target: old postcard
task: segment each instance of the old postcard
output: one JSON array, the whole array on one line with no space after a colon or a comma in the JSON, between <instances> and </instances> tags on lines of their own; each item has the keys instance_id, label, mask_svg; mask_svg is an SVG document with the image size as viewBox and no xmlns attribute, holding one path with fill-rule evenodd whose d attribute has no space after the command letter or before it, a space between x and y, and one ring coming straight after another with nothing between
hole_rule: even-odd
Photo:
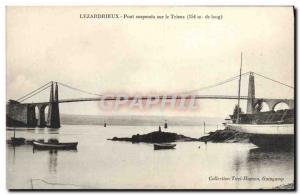
<instances>
[{"instance_id":1,"label":"old postcard","mask_svg":"<svg viewBox=\"0 0 300 195\"><path fill-rule=\"evenodd\" d=\"M12 190L68 189L89 190L142 190L276 190L280 189L293 190L296 180L294 168L295 162L294 144L295 124L294 93L295 89L294 54L294 8L290 6L237 7L157 6L152 7L58 6L31 7L27 6L7 6L6 11L6 99L6 149L7 189Z\"/></svg>"}]
</instances>

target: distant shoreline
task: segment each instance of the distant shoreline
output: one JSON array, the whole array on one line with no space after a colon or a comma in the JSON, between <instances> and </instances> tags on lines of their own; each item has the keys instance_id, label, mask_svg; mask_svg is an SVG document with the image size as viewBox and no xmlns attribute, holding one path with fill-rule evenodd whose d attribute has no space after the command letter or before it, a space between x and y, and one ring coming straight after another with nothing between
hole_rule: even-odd
<instances>
[{"instance_id":1,"label":"distant shoreline","mask_svg":"<svg viewBox=\"0 0 300 195\"><path fill-rule=\"evenodd\" d=\"M224 120L223 118L201 117L195 117L173 116L148 116L136 115L120 116L122 115L114 116L92 115L73 115L61 114L61 124L70 125L103 125L105 122L109 127L109 125L132 126L153 126L162 125L166 122L172 126L203 126L204 121L206 126L221 125Z\"/></svg>"}]
</instances>

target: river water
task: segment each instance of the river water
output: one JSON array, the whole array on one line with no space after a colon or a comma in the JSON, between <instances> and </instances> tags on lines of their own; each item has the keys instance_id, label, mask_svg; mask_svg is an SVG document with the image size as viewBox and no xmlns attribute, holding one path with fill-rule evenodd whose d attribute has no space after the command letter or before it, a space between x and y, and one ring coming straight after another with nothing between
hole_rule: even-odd
<instances>
[{"instance_id":1,"label":"river water","mask_svg":"<svg viewBox=\"0 0 300 195\"><path fill-rule=\"evenodd\" d=\"M215 189L253 189L268 188L293 182L294 176L294 152L272 152L264 151L249 143L215 143L189 142L177 142L176 150L153 150L153 144L121 142L115 142L106 140L115 136L120 137L129 137L134 134L148 133L158 129L157 127L145 126L107 126L109 127L86 125L63 125L59 130L47 129L27 129L17 128L15 137L23 137L27 139L57 139L61 142L79 141L77 151L59 151L55 152L45 151L34 151L31 145L13 147L7 144L7 188L12 189L106 189ZM192 137L199 138L204 133L201 127L193 126L169 126L168 131L177 133ZM13 135L13 131L7 130L7 140Z\"/></svg>"}]
</instances>

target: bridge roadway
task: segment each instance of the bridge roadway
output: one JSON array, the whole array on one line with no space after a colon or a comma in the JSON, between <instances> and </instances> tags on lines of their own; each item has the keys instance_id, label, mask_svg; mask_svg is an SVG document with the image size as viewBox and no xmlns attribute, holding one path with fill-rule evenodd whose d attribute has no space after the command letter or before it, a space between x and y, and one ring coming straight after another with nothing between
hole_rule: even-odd
<instances>
[{"instance_id":1,"label":"bridge roadway","mask_svg":"<svg viewBox=\"0 0 300 195\"><path fill-rule=\"evenodd\" d=\"M238 99L238 96L215 95L193 95L183 96L177 95L179 96L166 95L168 96L128 96L130 97L122 96L107 96L92 98L87 98L67 99L59 99L58 103L65 103L78 102L97 101L107 101L126 100L142 100L153 99L151 100L157 99L157 98L161 100L162 99L225 99L229 100ZM48 104L51 102L38 102L32 103L34 102L30 103L23 103L26 104ZM240 96L241 101L242 100L246 100L251 99L247 97L249 96ZM266 100L268 99L264 98L262 98Z\"/></svg>"}]
</instances>

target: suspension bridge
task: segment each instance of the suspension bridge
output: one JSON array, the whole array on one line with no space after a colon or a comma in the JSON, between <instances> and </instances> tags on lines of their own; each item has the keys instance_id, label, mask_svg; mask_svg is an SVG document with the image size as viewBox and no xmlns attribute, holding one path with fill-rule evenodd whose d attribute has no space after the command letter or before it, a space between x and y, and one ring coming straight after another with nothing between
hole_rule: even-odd
<instances>
[{"instance_id":1,"label":"suspension bridge","mask_svg":"<svg viewBox=\"0 0 300 195\"><path fill-rule=\"evenodd\" d=\"M60 128L60 121L59 104L64 103L78 102L99 101L134 100L163 99L202 99L247 100L247 113L254 113L256 105L263 102L267 104L271 110L274 110L275 106L280 103L286 103L291 109L294 108L294 99L281 99L259 98L255 98L255 90L254 75L271 81L294 90L294 87L289 85L254 72L247 72L217 83L193 90L173 94L154 96L133 96L129 97L121 96L106 96L102 94L94 93L84 90L56 81L51 81L15 100L10 100L7 104L7 125L10 126L45 127L56 128ZM213 95L200 95L194 94L200 91L210 89L239 79L243 76L249 76L248 91L248 96ZM63 87L89 95L95 96L96 97L81 98L59 99L58 96L58 87ZM50 89L50 96L49 101L31 102L25 102L29 99L48 89ZM45 109L48 105L48 114L46 119ZM35 111L38 107L38 116L36 116Z\"/></svg>"}]
</instances>

